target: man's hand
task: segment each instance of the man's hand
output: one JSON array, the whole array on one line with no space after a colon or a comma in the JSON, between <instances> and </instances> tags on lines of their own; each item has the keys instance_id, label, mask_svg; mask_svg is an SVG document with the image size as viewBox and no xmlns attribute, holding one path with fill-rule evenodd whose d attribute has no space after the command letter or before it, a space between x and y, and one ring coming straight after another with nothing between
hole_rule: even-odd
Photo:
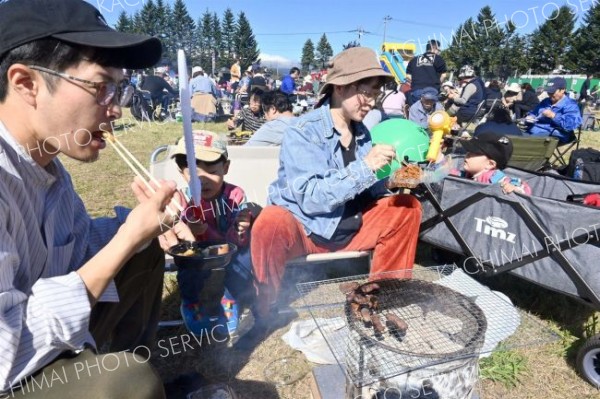
<instances>
[{"instance_id":1,"label":"man's hand","mask_svg":"<svg viewBox=\"0 0 600 399\"><path fill-rule=\"evenodd\" d=\"M542 115L551 119L555 119L554 118L556 115L557 114L550 109L547 109L542 112Z\"/></svg>"},{"instance_id":2,"label":"man's hand","mask_svg":"<svg viewBox=\"0 0 600 399\"><path fill-rule=\"evenodd\" d=\"M386 144L377 144L369 152L364 159L364 161L370 169L374 172L378 170L384 166L390 164L392 160L396 158L396 152L394 147L390 145Z\"/></svg>"},{"instance_id":3,"label":"man's hand","mask_svg":"<svg viewBox=\"0 0 600 399\"><path fill-rule=\"evenodd\" d=\"M237 229L238 234L241 235L249 231L251 224L252 218L252 214L249 209L242 209L237 215L235 219L235 225Z\"/></svg>"},{"instance_id":4,"label":"man's hand","mask_svg":"<svg viewBox=\"0 0 600 399\"><path fill-rule=\"evenodd\" d=\"M122 227L136 241L143 243L158 236L165 231L165 227L173 225L177 221L179 213L174 203L178 203L181 208L185 207L185 200L182 194L176 190L176 184L171 181L160 180L158 186L152 182L148 183L153 187L153 191L145 184L137 176L131 186L134 193L139 203L130 213Z\"/></svg>"}]
</instances>

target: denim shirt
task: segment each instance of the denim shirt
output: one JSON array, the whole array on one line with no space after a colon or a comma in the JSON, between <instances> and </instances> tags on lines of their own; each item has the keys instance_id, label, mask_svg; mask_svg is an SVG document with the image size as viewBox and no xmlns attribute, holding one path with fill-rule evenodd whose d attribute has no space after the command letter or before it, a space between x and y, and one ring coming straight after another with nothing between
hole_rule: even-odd
<instances>
[{"instance_id":1,"label":"denim shirt","mask_svg":"<svg viewBox=\"0 0 600 399\"><path fill-rule=\"evenodd\" d=\"M340 133L335 130L329 104L325 102L323 106L296 119L285 132L280 153L280 163L277 180L269 186L269 203L284 207L296 216L303 225L307 235L314 233L326 239L330 239L338 226L344 211L344 204L366 190L371 190L372 197L380 197L390 192L385 187L385 180L378 181L374 172L369 169L363 160L372 147L369 131L362 123L355 123L356 153L356 160L345 167L342 155L343 150L340 144Z\"/></svg>"}]
</instances>

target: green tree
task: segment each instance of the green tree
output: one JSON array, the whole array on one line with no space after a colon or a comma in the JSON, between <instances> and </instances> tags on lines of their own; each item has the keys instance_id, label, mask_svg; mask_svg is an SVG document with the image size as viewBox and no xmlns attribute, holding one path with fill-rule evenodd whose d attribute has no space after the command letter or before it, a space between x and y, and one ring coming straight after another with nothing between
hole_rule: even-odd
<instances>
[{"instance_id":1,"label":"green tree","mask_svg":"<svg viewBox=\"0 0 600 399\"><path fill-rule=\"evenodd\" d=\"M200 57L200 64L205 71L211 71L211 57L213 49L212 16L208 9L207 9L197 23L197 34L196 36L199 41Z\"/></svg>"},{"instance_id":2,"label":"green tree","mask_svg":"<svg viewBox=\"0 0 600 399\"><path fill-rule=\"evenodd\" d=\"M157 10L156 6L152 0L147 0L149 1L144 2L144 5L140 12L140 24L141 32L149 35L154 36L159 33L159 28L157 18Z\"/></svg>"},{"instance_id":3,"label":"green tree","mask_svg":"<svg viewBox=\"0 0 600 399\"><path fill-rule=\"evenodd\" d=\"M220 61L220 57L224 49L222 39L222 35L220 25L220 21L216 13L213 12L211 20L212 39L213 39L212 45L214 50L215 58L215 68L219 68L223 66ZM228 66L228 63L224 64Z\"/></svg>"},{"instance_id":4,"label":"green tree","mask_svg":"<svg viewBox=\"0 0 600 399\"><path fill-rule=\"evenodd\" d=\"M175 0L172 11L169 26L171 31L172 45L172 54L176 55L178 49L183 49L188 57L188 62L190 61L195 47L194 38L195 25L194 21L190 16L183 0Z\"/></svg>"},{"instance_id":5,"label":"green tree","mask_svg":"<svg viewBox=\"0 0 600 399\"><path fill-rule=\"evenodd\" d=\"M222 40L224 50L221 58L227 60L227 65L232 64L232 60L238 55L235 52L236 46L236 42L235 38L236 28L235 18L233 13L229 7L224 11L221 30Z\"/></svg>"},{"instance_id":6,"label":"green tree","mask_svg":"<svg viewBox=\"0 0 600 399\"><path fill-rule=\"evenodd\" d=\"M529 43L528 36L519 35L516 31L516 27L511 22L507 27L507 33L506 44L502 50L501 65L499 77L504 80L510 76L526 73L529 68Z\"/></svg>"},{"instance_id":7,"label":"green tree","mask_svg":"<svg viewBox=\"0 0 600 399\"><path fill-rule=\"evenodd\" d=\"M600 74L600 57L598 57L597 52L600 47L600 4L597 3L586 12L583 18L582 24L575 34L575 44L573 50L569 55L569 59L574 59L578 61L578 72L583 73L591 73L596 75Z\"/></svg>"},{"instance_id":8,"label":"green tree","mask_svg":"<svg viewBox=\"0 0 600 399\"><path fill-rule=\"evenodd\" d=\"M453 30L451 45L441 53L447 63L449 70L458 71L460 67L466 64L471 64L479 56L479 51L474 44L476 35L474 31L474 23L473 18L468 18L463 24L459 25L455 32Z\"/></svg>"},{"instance_id":9,"label":"green tree","mask_svg":"<svg viewBox=\"0 0 600 399\"><path fill-rule=\"evenodd\" d=\"M119 15L118 19L116 23L115 28L117 31L129 33L133 32L133 22L125 11L123 9Z\"/></svg>"},{"instance_id":10,"label":"green tree","mask_svg":"<svg viewBox=\"0 0 600 399\"><path fill-rule=\"evenodd\" d=\"M323 34L320 39L317 45L315 56L315 61L319 67L326 68L330 58L333 56L333 50L330 44L327 39L326 34Z\"/></svg>"},{"instance_id":11,"label":"green tree","mask_svg":"<svg viewBox=\"0 0 600 399\"><path fill-rule=\"evenodd\" d=\"M342 50L344 50L355 47L360 47L360 43L356 40L352 40L354 41L351 41L346 44L344 44Z\"/></svg>"},{"instance_id":12,"label":"green tree","mask_svg":"<svg viewBox=\"0 0 600 399\"><path fill-rule=\"evenodd\" d=\"M499 25L494 14L489 6L484 6L480 11L477 17L477 21L472 28L475 34L473 46L480 50L478 56L471 62L479 71L483 78L491 78L500 76L502 67L501 63L505 48L508 46L506 30Z\"/></svg>"},{"instance_id":13,"label":"green tree","mask_svg":"<svg viewBox=\"0 0 600 399\"><path fill-rule=\"evenodd\" d=\"M171 12L170 5L162 0L156 0L156 14L155 16L157 28L157 34L160 39L162 43L163 53L163 57L171 59L174 55L169 53L169 49L173 47L172 40L169 29L169 25L171 17Z\"/></svg>"},{"instance_id":14,"label":"green tree","mask_svg":"<svg viewBox=\"0 0 600 399\"><path fill-rule=\"evenodd\" d=\"M550 17L538 28L531 35L530 65L535 73L548 73L562 65L565 69L576 69L574 62L570 60L568 55L572 52L574 41L572 34L575 23L575 17L571 12L569 6L565 5L554 11Z\"/></svg>"},{"instance_id":15,"label":"green tree","mask_svg":"<svg viewBox=\"0 0 600 399\"><path fill-rule=\"evenodd\" d=\"M235 51L239 56L241 65L243 70L254 63L260 61L259 58L260 52L258 48L258 45L249 22L244 13L245 12L239 12L237 22L235 40Z\"/></svg>"},{"instance_id":16,"label":"green tree","mask_svg":"<svg viewBox=\"0 0 600 399\"><path fill-rule=\"evenodd\" d=\"M137 11L131 19L132 23L132 32L135 33L143 33L144 29L143 24L141 18L141 12Z\"/></svg>"},{"instance_id":17,"label":"green tree","mask_svg":"<svg viewBox=\"0 0 600 399\"><path fill-rule=\"evenodd\" d=\"M303 71L309 71L311 66L315 64L315 52L314 45L310 37L304 44L302 51L301 64Z\"/></svg>"}]
</instances>

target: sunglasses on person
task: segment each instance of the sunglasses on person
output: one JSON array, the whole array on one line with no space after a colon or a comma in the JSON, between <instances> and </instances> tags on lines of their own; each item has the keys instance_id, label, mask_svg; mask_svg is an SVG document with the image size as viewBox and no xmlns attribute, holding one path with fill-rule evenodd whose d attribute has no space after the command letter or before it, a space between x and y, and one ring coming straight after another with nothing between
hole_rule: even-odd
<instances>
[{"instance_id":1,"label":"sunglasses on person","mask_svg":"<svg viewBox=\"0 0 600 399\"><path fill-rule=\"evenodd\" d=\"M122 107L126 106L130 101L134 91L134 88L125 79L119 82L109 81L95 82L75 77L68 74L56 71L43 67L35 65L28 65L29 68L65 79L71 81L81 83L96 90L95 94L97 105L106 106L115 103Z\"/></svg>"}]
</instances>

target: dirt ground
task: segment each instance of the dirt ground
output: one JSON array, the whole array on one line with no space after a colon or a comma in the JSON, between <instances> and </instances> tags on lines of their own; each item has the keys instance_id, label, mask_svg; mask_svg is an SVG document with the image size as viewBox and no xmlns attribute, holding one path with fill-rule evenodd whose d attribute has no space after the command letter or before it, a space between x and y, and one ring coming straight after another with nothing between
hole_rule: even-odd
<instances>
[{"instance_id":1,"label":"dirt ground","mask_svg":"<svg viewBox=\"0 0 600 399\"><path fill-rule=\"evenodd\" d=\"M252 350L240 350L225 343L218 343L213 340L200 341L190 337L184 327L160 329L158 345L153 361L164 380L173 383L167 384L169 398L185 398L185 391L197 389L202 385L219 383L228 385L237 395L237 399L311 399L311 369L317 365L306 361L303 354L289 347L280 337L289 330L289 323L277 330ZM519 348L518 352L527 358L527 371L522 375L517 386L509 388L501 384L486 380L480 381L478 389L481 398L492 399L516 398L520 399L535 398L557 399L562 398L585 399L600 398L600 392L580 378L575 371L576 344L566 348L560 340L549 344L538 344ZM581 327L593 312L558 294L554 294L514 278L507 278L500 281L489 282L493 289L506 292L520 309L530 314L536 321L549 328L560 328L582 334ZM304 376L291 384L277 386L268 380L267 373L279 370L276 361L284 358L295 366L294 372ZM165 296L164 319L178 318L178 300L174 275L169 275L165 284ZM545 306L539 307L541 297L564 310L553 315ZM420 264L427 266L433 264L426 249L421 248L418 258ZM316 281L328 276L305 274L298 279L305 281ZM300 311L292 317L296 319L311 318L310 312ZM355 265L354 274L360 274L364 269L364 265ZM302 304L300 300L293 301L298 295L291 294L292 306ZM524 295L517 294L526 291Z\"/></svg>"}]
</instances>

